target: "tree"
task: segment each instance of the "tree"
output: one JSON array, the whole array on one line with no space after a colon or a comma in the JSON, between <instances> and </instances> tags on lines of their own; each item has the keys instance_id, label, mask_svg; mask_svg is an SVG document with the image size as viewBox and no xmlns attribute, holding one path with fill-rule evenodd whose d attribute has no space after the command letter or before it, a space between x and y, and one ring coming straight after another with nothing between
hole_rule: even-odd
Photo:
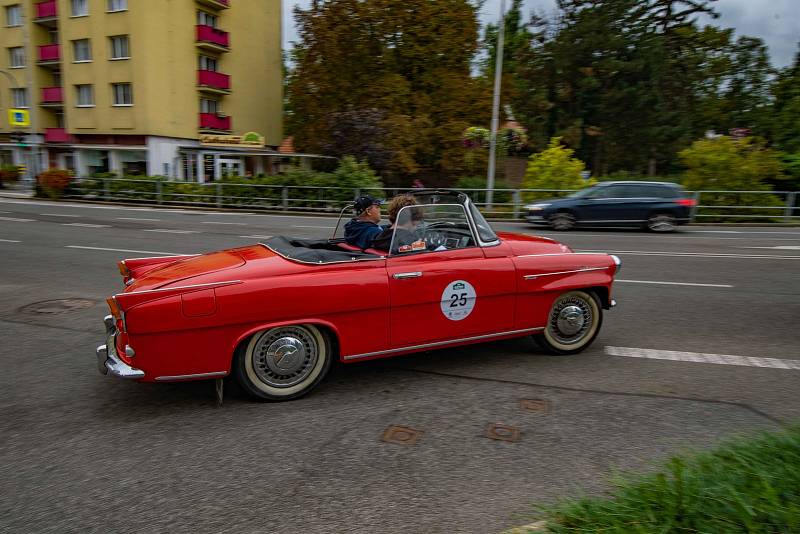
<instances>
[{"instance_id":1,"label":"tree","mask_svg":"<svg viewBox=\"0 0 800 534\"><path fill-rule=\"evenodd\" d=\"M294 67L289 77L287 126L299 149L329 154L364 149L358 156L374 161L385 179L397 186L417 176L432 184L457 174L463 169L463 150L460 133L471 124L488 122L489 87L482 81L471 77L470 66L477 49L477 8L466 0L410 0L400 3L389 0L315 0L307 10L294 8L300 39L293 52ZM341 147L340 143L349 131L363 140L356 146ZM378 134L367 151L363 142L364 133L370 131ZM355 125L359 115L369 119L363 127ZM344 118L348 124L338 124Z\"/></svg>"},{"instance_id":2,"label":"tree","mask_svg":"<svg viewBox=\"0 0 800 534\"><path fill-rule=\"evenodd\" d=\"M771 189L766 180L780 178L783 174L780 155L777 151L767 148L763 140L753 137L737 139L727 136L721 136L716 138L696 140L690 147L680 151L680 159L687 168L682 184L690 190L764 191Z\"/></svg>"},{"instance_id":3,"label":"tree","mask_svg":"<svg viewBox=\"0 0 800 534\"><path fill-rule=\"evenodd\" d=\"M772 130L771 137L777 147L786 152L800 155L800 51L798 51L793 64L783 70L779 75L772 89L774 97Z\"/></svg>"}]
</instances>

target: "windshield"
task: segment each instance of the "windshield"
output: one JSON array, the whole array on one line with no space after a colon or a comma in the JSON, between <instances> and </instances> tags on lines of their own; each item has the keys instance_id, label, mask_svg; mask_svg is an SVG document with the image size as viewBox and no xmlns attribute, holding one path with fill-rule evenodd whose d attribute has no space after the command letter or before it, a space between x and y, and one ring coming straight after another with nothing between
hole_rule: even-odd
<instances>
[{"instance_id":1,"label":"windshield","mask_svg":"<svg viewBox=\"0 0 800 534\"><path fill-rule=\"evenodd\" d=\"M487 243L497 241L498 237L475 205L470 202L469 205L470 212L474 221L478 235L481 241Z\"/></svg>"},{"instance_id":2,"label":"windshield","mask_svg":"<svg viewBox=\"0 0 800 534\"><path fill-rule=\"evenodd\" d=\"M593 186L580 190L568 195L568 198L582 198L591 196L597 192L597 187Z\"/></svg>"}]
</instances>

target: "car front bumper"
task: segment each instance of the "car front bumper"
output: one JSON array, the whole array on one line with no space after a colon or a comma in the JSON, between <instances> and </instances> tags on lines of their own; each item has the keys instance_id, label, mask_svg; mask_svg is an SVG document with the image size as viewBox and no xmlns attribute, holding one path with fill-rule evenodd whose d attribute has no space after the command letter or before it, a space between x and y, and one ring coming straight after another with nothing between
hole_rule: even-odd
<instances>
[{"instance_id":1,"label":"car front bumper","mask_svg":"<svg viewBox=\"0 0 800 534\"><path fill-rule=\"evenodd\" d=\"M122 361L117 354L115 341L116 337L116 327L113 316L109 315L104 318L106 330L106 344L98 346L96 350L96 355L99 372L104 375L110 374L121 378L130 379L140 379L145 377L144 371L135 368Z\"/></svg>"},{"instance_id":2,"label":"car front bumper","mask_svg":"<svg viewBox=\"0 0 800 534\"><path fill-rule=\"evenodd\" d=\"M535 213L529 212L525 217L526 221L531 224L545 225L549 224L545 216L540 212Z\"/></svg>"}]
</instances>

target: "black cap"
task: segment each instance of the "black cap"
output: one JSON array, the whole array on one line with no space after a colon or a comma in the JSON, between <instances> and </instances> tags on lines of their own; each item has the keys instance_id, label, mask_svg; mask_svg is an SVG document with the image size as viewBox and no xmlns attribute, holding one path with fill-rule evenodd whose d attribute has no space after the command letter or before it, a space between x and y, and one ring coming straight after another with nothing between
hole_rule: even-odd
<instances>
[{"instance_id":1,"label":"black cap","mask_svg":"<svg viewBox=\"0 0 800 534\"><path fill-rule=\"evenodd\" d=\"M365 195L357 198L354 202L354 211L356 215L359 215L373 205L380 205L384 202L369 195Z\"/></svg>"}]
</instances>

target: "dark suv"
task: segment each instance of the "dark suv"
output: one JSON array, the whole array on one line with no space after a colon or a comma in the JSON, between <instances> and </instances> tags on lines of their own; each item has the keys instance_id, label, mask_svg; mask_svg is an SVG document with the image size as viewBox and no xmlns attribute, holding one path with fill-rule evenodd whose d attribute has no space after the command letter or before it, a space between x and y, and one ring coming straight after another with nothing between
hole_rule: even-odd
<instances>
[{"instance_id":1,"label":"dark suv","mask_svg":"<svg viewBox=\"0 0 800 534\"><path fill-rule=\"evenodd\" d=\"M575 226L598 227L641 227L657 232L667 232L674 231L678 225L690 222L691 209L696 203L680 185L664 182L614 181L616 182L602 182L574 193L565 198L546 200L525 206L527 221L532 224L548 225L557 230L568 230Z\"/></svg>"}]
</instances>

